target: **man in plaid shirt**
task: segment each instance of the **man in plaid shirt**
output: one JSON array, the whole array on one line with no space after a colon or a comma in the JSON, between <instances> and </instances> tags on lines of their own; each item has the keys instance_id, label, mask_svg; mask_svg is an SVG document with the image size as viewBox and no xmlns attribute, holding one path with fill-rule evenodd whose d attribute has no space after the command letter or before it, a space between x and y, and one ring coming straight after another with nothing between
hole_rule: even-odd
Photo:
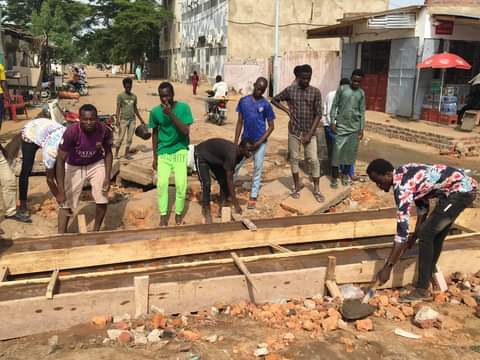
<instances>
[{"instance_id":1,"label":"man in plaid shirt","mask_svg":"<svg viewBox=\"0 0 480 360\"><path fill-rule=\"evenodd\" d=\"M387 192L393 187L394 197L397 207L397 233L394 240L394 246L384 266L377 275L378 281L382 284L389 280L392 268L407 248L411 248L418 237L419 243L418 278L416 289L401 299L406 302L422 300L428 300L430 296L428 289L442 249L443 242L455 220L465 208L471 204L475 198L478 186L476 180L466 175L463 170L440 164L433 165L417 164L407 164L396 169L387 161L383 159L376 159L369 164L367 172L371 180L375 182L379 188ZM414 233L409 236L409 224L410 212L414 204L416 207L417 221ZM438 202L429 216L429 202L430 198L437 198Z\"/></svg>"},{"instance_id":2,"label":"man in plaid shirt","mask_svg":"<svg viewBox=\"0 0 480 360\"><path fill-rule=\"evenodd\" d=\"M294 184L291 196L297 200L300 196L299 192L303 187L299 178L299 162L301 155L301 148L303 145L305 161L309 164L314 185L313 195L318 202L324 202L324 197L319 190L320 166L317 150L317 144L316 131L322 117L322 103L320 90L310 85L312 74L312 69L310 65L303 65L296 68L296 81L277 95L272 100L272 104L276 107L286 112L290 119L288 127L288 150ZM283 106L282 101L286 101L289 107Z\"/></svg>"}]
</instances>

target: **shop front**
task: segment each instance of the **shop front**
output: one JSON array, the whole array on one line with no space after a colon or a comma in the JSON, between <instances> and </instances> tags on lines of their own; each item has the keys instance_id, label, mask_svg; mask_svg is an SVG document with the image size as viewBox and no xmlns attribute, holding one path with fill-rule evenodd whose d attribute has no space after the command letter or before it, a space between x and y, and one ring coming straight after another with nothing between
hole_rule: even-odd
<instances>
[{"instance_id":1,"label":"shop front","mask_svg":"<svg viewBox=\"0 0 480 360\"><path fill-rule=\"evenodd\" d=\"M423 5L403 8L342 19L339 24L311 30L307 32L309 38L338 37L342 38L342 77L349 76L353 68L361 68L366 74L363 85L367 99L367 109L386 112L399 116L448 123L456 121L456 112L467 103L471 87L468 82L480 71L480 16L471 15L480 12L476 7L471 12L463 6L463 14L453 12L458 8L452 7L452 11L445 10L439 11L435 7ZM429 57L442 52L449 52L464 58L471 66L470 70L458 69L447 69L443 72L438 69L417 69L417 65Z\"/></svg>"}]
</instances>

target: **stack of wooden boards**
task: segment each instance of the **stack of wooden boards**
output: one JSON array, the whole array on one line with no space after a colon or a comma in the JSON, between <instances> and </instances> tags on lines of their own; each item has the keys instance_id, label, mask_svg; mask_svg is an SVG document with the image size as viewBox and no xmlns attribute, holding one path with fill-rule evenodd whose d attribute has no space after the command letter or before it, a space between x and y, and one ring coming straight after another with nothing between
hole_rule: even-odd
<instances>
[{"instance_id":1,"label":"stack of wooden boards","mask_svg":"<svg viewBox=\"0 0 480 360\"><path fill-rule=\"evenodd\" d=\"M195 225L172 228L129 231L118 231L23 239L0 243L0 266L7 274L0 284L0 322L6 325L0 328L0 340L48 331L64 329L76 324L89 321L94 315L148 312L153 306L164 309L168 314L202 310L218 303L232 303L247 299L257 302L269 302L296 297L310 297L324 293L329 257L336 257L335 280L337 284L371 282L390 249L396 226L394 209L260 220L255 221L255 231L248 230L241 221L211 225ZM480 263L479 210L467 209L457 220L458 228L465 233L450 236L445 244L439 267L445 272L476 272ZM398 264L387 287L405 285L415 278L416 251L414 247Z\"/></svg>"}]
</instances>

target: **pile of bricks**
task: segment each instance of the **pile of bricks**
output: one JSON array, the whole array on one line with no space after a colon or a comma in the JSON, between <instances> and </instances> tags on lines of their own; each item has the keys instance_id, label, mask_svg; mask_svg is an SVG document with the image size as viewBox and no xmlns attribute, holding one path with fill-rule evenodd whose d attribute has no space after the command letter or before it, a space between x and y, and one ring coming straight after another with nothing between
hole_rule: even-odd
<instances>
[{"instance_id":1,"label":"pile of bricks","mask_svg":"<svg viewBox=\"0 0 480 360\"><path fill-rule=\"evenodd\" d=\"M398 139L409 142L423 144L439 149L441 151L447 151L454 152L456 146L461 145L472 151L480 151L480 136L474 136L456 137L436 134L432 128L432 132L421 131L395 125L388 123L367 122L366 123L366 130L386 136L386 137Z\"/></svg>"}]
</instances>

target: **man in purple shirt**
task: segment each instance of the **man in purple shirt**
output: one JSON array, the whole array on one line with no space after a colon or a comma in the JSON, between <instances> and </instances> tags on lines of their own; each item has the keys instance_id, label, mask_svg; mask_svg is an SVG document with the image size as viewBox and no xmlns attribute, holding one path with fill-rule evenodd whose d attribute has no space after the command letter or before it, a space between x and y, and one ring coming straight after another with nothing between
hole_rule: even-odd
<instances>
[{"instance_id":1,"label":"man in purple shirt","mask_svg":"<svg viewBox=\"0 0 480 360\"><path fill-rule=\"evenodd\" d=\"M56 198L60 208L58 220L58 233L66 233L69 219L72 214L72 210L76 208L84 184L87 179L92 186L92 195L96 204L94 231L99 231L106 213L108 201L108 193L110 186L110 178L113 158L112 153L112 135L110 129L98 120L96 107L90 104L85 104L79 109L80 122L67 128L59 145L56 163L56 174L58 186L58 192Z\"/></svg>"}]
</instances>

